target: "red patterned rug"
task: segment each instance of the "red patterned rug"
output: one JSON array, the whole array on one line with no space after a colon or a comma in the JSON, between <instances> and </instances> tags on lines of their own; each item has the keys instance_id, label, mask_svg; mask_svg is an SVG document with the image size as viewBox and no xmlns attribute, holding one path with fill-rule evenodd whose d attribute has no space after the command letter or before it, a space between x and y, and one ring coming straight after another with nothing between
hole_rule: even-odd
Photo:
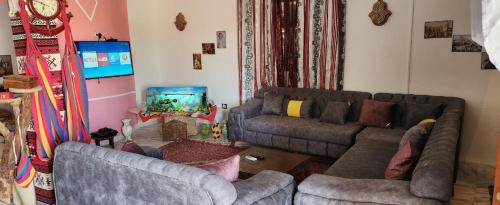
<instances>
[{"instance_id":1,"label":"red patterned rug","mask_svg":"<svg viewBox=\"0 0 500 205\"><path fill-rule=\"evenodd\" d=\"M231 157L245 150L244 148L233 147L224 145L204 142L191 140L181 140L183 141L173 142L165 145L160 148L163 152L164 159L172 162L179 163L190 164L202 162L209 161L219 160Z\"/></svg>"}]
</instances>

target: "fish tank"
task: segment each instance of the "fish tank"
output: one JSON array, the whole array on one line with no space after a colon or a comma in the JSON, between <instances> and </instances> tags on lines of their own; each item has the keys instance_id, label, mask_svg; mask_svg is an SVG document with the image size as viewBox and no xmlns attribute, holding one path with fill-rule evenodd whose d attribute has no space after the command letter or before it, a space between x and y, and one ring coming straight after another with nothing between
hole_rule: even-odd
<instances>
[{"instance_id":1,"label":"fish tank","mask_svg":"<svg viewBox=\"0 0 500 205\"><path fill-rule=\"evenodd\" d=\"M146 107L147 105L146 113L150 115L169 114L184 116L188 116L194 113L207 113L209 112L207 104L207 86L168 86L166 87L151 87L147 88L146 99Z\"/></svg>"}]
</instances>

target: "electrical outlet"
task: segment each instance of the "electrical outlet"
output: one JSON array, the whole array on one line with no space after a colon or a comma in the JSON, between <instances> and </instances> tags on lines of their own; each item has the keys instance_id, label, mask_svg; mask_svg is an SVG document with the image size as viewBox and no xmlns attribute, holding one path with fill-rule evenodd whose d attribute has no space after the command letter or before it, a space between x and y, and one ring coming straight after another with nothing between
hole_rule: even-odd
<instances>
[{"instance_id":1,"label":"electrical outlet","mask_svg":"<svg viewBox=\"0 0 500 205\"><path fill-rule=\"evenodd\" d=\"M227 104L222 104L222 109L227 109Z\"/></svg>"}]
</instances>

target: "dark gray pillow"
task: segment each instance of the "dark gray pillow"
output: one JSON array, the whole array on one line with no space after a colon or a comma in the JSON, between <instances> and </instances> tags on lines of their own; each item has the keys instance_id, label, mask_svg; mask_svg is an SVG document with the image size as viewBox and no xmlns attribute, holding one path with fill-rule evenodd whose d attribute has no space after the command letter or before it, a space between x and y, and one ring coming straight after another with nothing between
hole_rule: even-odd
<instances>
[{"instance_id":1,"label":"dark gray pillow","mask_svg":"<svg viewBox=\"0 0 500 205\"><path fill-rule=\"evenodd\" d=\"M414 126L423 120L429 118L433 119L437 119L441 114L443 106L443 104L429 104L409 103L411 102L407 103L406 121L405 125L406 129L408 129Z\"/></svg>"},{"instance_id":2,"label":"dark gray pillow","mask_svg":"<svg viewBox=\"0 0 500 205\"><path fill-rule=\"evenodd\" d=\"M275 115L281 115L282 111L283 102L284 98L284 95L280 94L276 94L271 92L268 92L264 94L264 101L263 106L261 112L261 114Z\"/></svg>"},{"instance_id":3,"label":"dark gray pillow","mask_svg":"<svg viewBox=\"0 0 500 205\"><path fill-rule=\"evenodd\" d=\"M416 125L406 131L401 140L399 145L399 149L401 149L409 142L421 153L425 146L425 144L427 140L429 131L424 126L420 125Z\"/></svg>"},{"instance_id":4,"label":"dark gray pillow","mask_svg":"<svg viewBox=\"0 0 500 205\"><path fill-rule=\"evenodd\" d=\"M311 115L314 101L310 100L297 100L299 101L303 101L301 105L300 112L300 118L312 118L312 115ZM283 102L282 115L284 116L288 116L288 105L291 100L295 100L294 99L290 99L287 97L285 97Z\"/></svg>"},{"instance_id":5,"label":"dark gray pillow","mask_svg":"<svg viewBox=\"0 0 500 205\"><path fill-rule=\"evenodd\" d=\"M329 101L327 105L322 113L320 117L320 121L323 122L338 124L345 124L346 122L347 117L349 113L350 107L350 103L344 102L333 101Z\"/></svg>"}]
</instances>

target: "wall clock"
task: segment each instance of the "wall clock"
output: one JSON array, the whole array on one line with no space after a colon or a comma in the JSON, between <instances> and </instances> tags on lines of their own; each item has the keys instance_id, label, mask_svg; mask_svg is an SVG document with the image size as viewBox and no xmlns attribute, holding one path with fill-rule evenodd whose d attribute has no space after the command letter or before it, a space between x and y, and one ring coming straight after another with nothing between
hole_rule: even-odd
<instances>
[{"instance_id":1,"label":"wall clock","mask_svg":"<svg viewBox=\"0 0 500 205\"><path fill-rule=\"evenodd\" d=\"M32 20L31 18L30 28L35 32L43 35L52 36L58 34L64 30L64 26L61 22L62 22L62 15L68 15L68 19L72 17L71 13L66 14L62 14L62 8L68 6L66 0L27 0L27 5L29 10L32 14ZM59 19L59 24L54 26L54 21ZM40 22L46 22L45 26L40 26Z\"/></svg>"}]
</instances>

